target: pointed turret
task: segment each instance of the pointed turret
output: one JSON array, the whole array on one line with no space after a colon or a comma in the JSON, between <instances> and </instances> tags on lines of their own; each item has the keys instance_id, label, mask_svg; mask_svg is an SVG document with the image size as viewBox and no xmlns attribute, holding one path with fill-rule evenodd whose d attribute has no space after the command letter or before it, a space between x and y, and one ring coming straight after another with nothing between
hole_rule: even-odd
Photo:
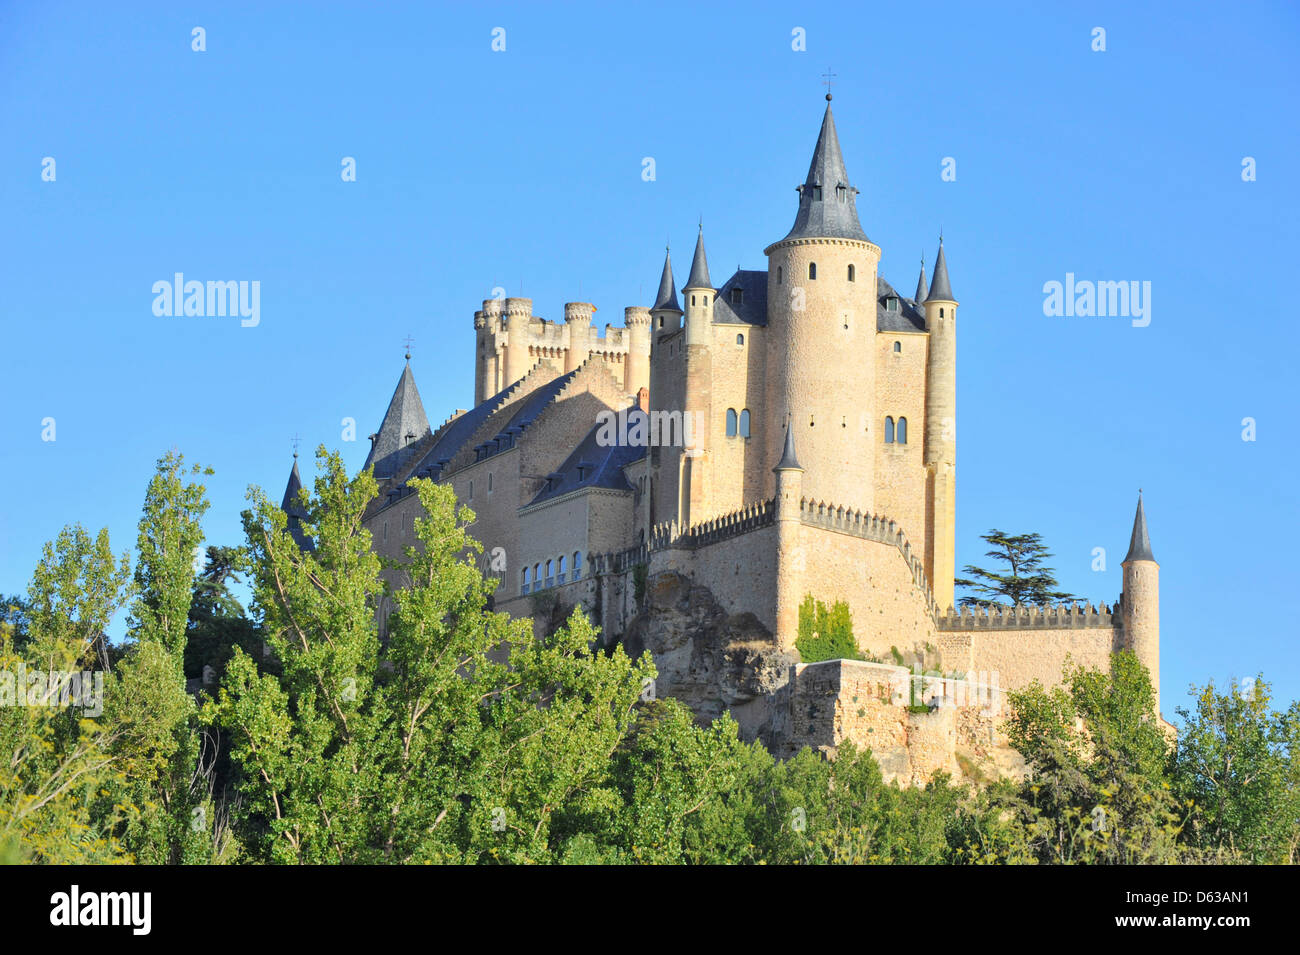
<instances>
[{"instance_id":1,"label":"pointed turret","mask_svg":"<svg viewBox=\"0 0 1300 955\"><path fill-rule=\"evenodd\" d=\"M374 466L374 476L380 481L394 477L403 461L403 450L429 433L429 425L410 366L409 356L378 432L372 436L372 445L364 467Z\"/></svg>"},{"instance_id":2,"label":"pointed turret","mask_svg":"<svg viewBox=\"0 0 1300 955\"><path fill-rule=\"evenodd\" d=\"M704 247L701 223L691 268L687 282L683 290L688 291L694 289L713 289L708 271L707 260Z\"/></svg>"},{"instance_id":3,"label":"pointed turret","mask_svg":"<svg viewBox=\"0 0 1300 955\"><path fill-rule=\"evenodd\" d=\"M924 302L927 296L926 276L924 262L924 257L922 256L918 283L914 298L914 302L920 304Z\"/></svg>"},{"instance_id":4,"label":"pointed turret","mask_svg":"<svg viewBox=\"0 0 1300 955\"><path fill-rule=\"evenodd\" d=\"M1150 544L1144 510L1142 495L1140 491L1128 554L1124 559L1124 563L1135 561L1154 561Z\"/></svg>"},{"instance_id":5,"label":"pointed turret","mask_svg":"<svg viewBox=\"0 0 1300 955\"><path fill-rule=\"evenodd\" d=\"M679 304L672 270L670 250L666 248L665 260L655 302L650 311L667 310L681 313L682 309Z\"/></svg>"},{"instance_id":6,"label":"pointed turret","mask_svg":"<svg viewBox=\"0 0 1300 955\"><path fill-rule=\"evenodd\" d=\"M816 145L805 183L799 187L799 208L794 225L786 238L842 238L869 241L861 228L856 209L857 190L849 182L836 131L828 94L827 105Z\"/></svg>"},{"instance_id":7,"label":"pointed turret","mask_svg":"<svg viewBox=\"0 0 1300 955\"><path fill-rule=\"evenodd\" d=\"M307 515L299 497L302 486L297 460L298 456L296 451L293 456L294 460L280 508L288 516L287 529L300 550L309 551L315 548L311 540L302 529L301 522Z\"/></svg>"},{"instance_id":8,"label":"pointed turret","mask_svg":"<svg viewBox=\"0 0 1300 955\"><path fill-rule=\"evenodd\" d=\"M941 236L934 268L934 273L926 301L936 301L955 302L950 286L942 237Z\"/></svg>"},{"instance_id":9,"label":"pointed turret","mask_svg":"<svg viewBox=\"0 0 1300 955\"><path fill-rule=\"evenodd\" d=\"M775 472L794 470L802 471L803 469L798 462L795 450L795 443L791 422L787 422L784 446L781 459L773 468Z\"/></svg>"}]
</instances>

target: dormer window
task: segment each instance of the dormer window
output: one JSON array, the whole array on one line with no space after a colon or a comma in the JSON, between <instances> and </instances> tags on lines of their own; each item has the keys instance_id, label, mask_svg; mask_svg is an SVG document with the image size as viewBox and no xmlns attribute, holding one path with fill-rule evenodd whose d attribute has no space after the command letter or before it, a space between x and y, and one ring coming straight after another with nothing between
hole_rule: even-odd
<instances>
[{"instance_id":1,"label":"dormer window","mask_svg":"<svg viewBox=\"0 0 1300 955\"><path fill-rule=\"evenodd\" d=\"M822 188L819 184L812 187L812 197L814 201L822 201Z\"/></svg>"},{"instance_id":2,"label":"dormer window","mask_svg":"<svg viewBox=\"0 0 1300 955\"><path fill-rule=\"evenodd\" d=\"M847 187L842 182L836 186L836 197L839 202L845 202L847 199Z\"/></svg>"},{"instance_id":3,"label":"dormer window","mask_svg":"<svg viewBox=\"0 0 1300 955\"><path fill-rule=\"evenodd\" d=\"M888 296L885 301L886 311L895 312L899 310L899 299L894 296Z\"/></svg>"},{"instance_id":4,"label":"dormer window","mask_svg":"<svg viewBox=\"0 0 1300 955\"><path fill-rule=\"evenodd\" d=\"M730 299L733 304L743 304L744 298L744 293L743 288L737 287L731 289Z\"/></svg>"}]
</instances>

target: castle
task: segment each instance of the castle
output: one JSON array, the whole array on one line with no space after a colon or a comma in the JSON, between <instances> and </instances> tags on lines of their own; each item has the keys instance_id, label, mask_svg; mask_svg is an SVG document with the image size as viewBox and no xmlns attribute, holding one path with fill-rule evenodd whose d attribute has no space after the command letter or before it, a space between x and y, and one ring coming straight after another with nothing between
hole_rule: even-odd
<instances>
[{"instance_id":1,"label":"castle","mask_svg":"<svg viewBox=\"0 0 1300 955\"><path fill-rule=\"evenodd\" d=\"M382 489L365 520L380 553L397 558L412 542L418 499L406 482L417 476L448 483L475 514L484 572L499 579L494 609L535 618L540 631L579 603L596 618L606 639L655 654L659 693L683 697L703 719L729 709L745 733L782 752L807 743L831 751L846 738L873 748L890 777L919 781L933 768L957 769L962 752L992 760L1005 691L1036 680L1055 686L1065 661L1107 668L1114 649L1133 648L1159 689L1158 566L1152 556L1140 498L1118 603L954 612L957 310L941 239L928 287L923 263L913 296L898 291L879 275L881 249L864 234L838 140L829 97L790 232L765 248L766 271L738 270L715 288L700 227L688 276L679 294L668 254L653 305L626 307L623 325L596 332L592 303L566 303L561 324L534 315L530 298L490 299L475 314L475 403L433 428L427 419L408 359L366 459ZM848 602L859 647L868 660L801 664L795 652L799 606L805 595ZM914 677L906 662L922 664L928 676Z\"/></svg>"}]
</instances>

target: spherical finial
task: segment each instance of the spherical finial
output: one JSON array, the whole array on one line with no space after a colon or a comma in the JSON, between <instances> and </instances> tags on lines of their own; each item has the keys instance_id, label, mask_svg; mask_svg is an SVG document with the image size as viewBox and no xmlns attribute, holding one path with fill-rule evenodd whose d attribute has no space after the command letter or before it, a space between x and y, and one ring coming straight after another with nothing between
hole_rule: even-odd
<instances>
[{"instance_id":1,"label":"spherical finial","mask_svg":"<svg viewBox=\"0 0 1300 955\"><path fill-rule=\"evenodd\" d=\"M828 92L825 96L826 101L829 102L832 100L832 94Z\"/></svg>"}]
</instances>

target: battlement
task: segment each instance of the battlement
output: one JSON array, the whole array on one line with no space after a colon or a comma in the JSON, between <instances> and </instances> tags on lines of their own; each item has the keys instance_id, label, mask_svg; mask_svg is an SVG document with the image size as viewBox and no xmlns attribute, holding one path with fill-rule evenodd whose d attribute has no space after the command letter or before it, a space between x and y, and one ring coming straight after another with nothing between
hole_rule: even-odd
<instances>
[{"instance_id":1,"label":"battlement","mask_svg":"<svg viewBox=\"0 0 1300 955\"><path fill-rule=\"evenodd\" d=\"M1089 603L1081 607L1078 602L1055 605L979 608L966 607L958 611L951 608L936 616L936 628L941 631L989 630L1062 629L1111 628L1118 623L1112 608L1103 603L1096 607Z\"/></svg>"},{"instance_id":2,"label":"battlement","mask_svg":"<svg viewBox=\"0 0 1300 955\"><path fill-rule=\"evenodd\" d=\"M897 522L883 515L874 515L832 504L800 498L800 519L804 524L895 546L908 565L915 584L923 595L930 615L938 617L939 609L933 598L926 578L922 559L915 554Z\"/></svg>"},{"instance_id":3,"label":"battlement","mask_svg":"<svg viewBox=\"0 0 1300 955\"><path fill-rule=\"evenodd\" d=\"M658 524L651 529L646 543L621 551L590 555L589 560L593 574L626 572L639 563L647 563L652 553L668 549L697 549L774 525L776 512L775 499L768 499L707 520L690 525L683 529L674 521Z\"/></svg>"}]
</instances>

